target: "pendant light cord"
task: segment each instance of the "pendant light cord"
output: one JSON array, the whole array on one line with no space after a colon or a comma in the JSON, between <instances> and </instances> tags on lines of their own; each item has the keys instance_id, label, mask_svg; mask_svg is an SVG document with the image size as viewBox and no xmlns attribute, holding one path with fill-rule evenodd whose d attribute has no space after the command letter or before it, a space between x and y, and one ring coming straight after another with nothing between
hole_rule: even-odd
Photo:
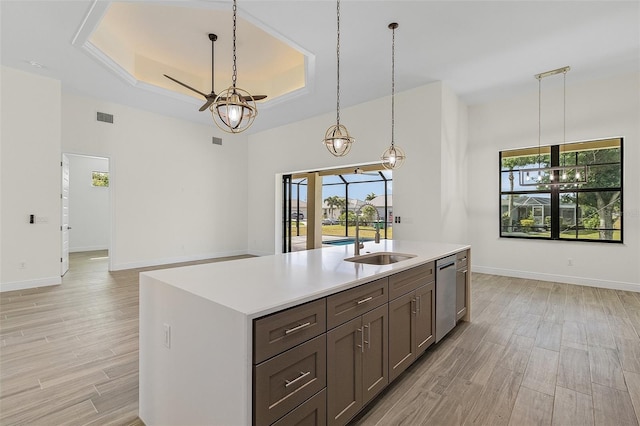
<instances>
[{"instance_id":1,"label":"pendant light cord","mask_svg":"<svg viewBox=\"0 0 640 426\"><path fill-rule=\"evenodd\" d=\"M237 17L237 4L235 0L233 2L233 68L232 83L234 90L236 87L237 75L236 52L236 35L237 21L236 23Z\"/></svg>"},{"instance_id":2,"label":"pendant light cord","mask_svg":"<svg viewBox=\"0 0 640 426\"><path fill-rule=\"evenodd\" d=\"M538 166L540 169L540 162L541 130L541 84L542 78L538 76L538 90L539 99L538 112L538 159L537 157L538 162Z\"/></svg>"},{"instance_id":3,"label":"pendant light cord","mask_svg":"<svg viewBox=\"0 0 640 426\"><path fill-rule=\"evenodd\" d=\"M392 27L392 88L391 111L391 142L392 148L394 145L395 120L395 27Z\"/></svg>"},{"instance_id":4,"label":"pendant light cord","mask_svg":"<svg viewBox=\"0 0 640 426\"><path fill-rule=\"evenodd\" d=\"M337 0L337 50L336 48L337 56L337 108L336 106L337 116L336 120L338 127L340 124L340 0Z\"/></svg>"}]
</instances>

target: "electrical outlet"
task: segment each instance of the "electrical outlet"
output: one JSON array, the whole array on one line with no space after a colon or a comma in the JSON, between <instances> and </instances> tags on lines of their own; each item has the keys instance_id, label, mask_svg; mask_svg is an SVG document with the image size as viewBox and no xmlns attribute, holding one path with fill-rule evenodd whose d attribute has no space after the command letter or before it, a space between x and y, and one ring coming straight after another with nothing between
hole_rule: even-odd
<instances>
[{"instance_id":1,"label":"electrical outlet","mask_svg":"<svg viewBox=\"0 0 640 426\"><path fill-rule=\"evenodd\" d=\"M165 323L164 326L164 343L165 347L170 348L171 346L171 327L170 325Z\"/></svg>"},{"instance_id":2,"label":"electrical outlet","mask_svg":"<svg viewBox=\"0 0 640 426\"><path fill-rule=\"evenodd\" d=\"M567 262L567 266L573 266L573 260L572 258L568 258Z\"/></svg>"},{"instance_id":3,"label":"electrical outlet","mask_svg":"<svg viewBox=\"0 0 640 426\"><path fill-rule=\"evenodd\" d=\"M19 261L18 268L21 269L26 269L26 261L21 261L20 263Z\"/></svg>"}]
</instances>

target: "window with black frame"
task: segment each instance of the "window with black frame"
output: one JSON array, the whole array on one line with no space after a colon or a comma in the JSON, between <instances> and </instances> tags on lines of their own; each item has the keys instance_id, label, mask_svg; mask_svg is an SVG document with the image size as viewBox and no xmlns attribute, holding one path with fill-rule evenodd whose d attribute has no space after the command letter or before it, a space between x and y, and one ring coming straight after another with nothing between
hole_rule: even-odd
<instances>
[{"instance_id":1,"label":"window with black frame","mask_svg":"<svg viewBox=\"0 0 640 426\"><path fill-rule=\"evenodd\" d=\"M623 138L582 142L500 151L500 236L511 238L612 242L623 243Z\"/></svg>"}]
</instances>

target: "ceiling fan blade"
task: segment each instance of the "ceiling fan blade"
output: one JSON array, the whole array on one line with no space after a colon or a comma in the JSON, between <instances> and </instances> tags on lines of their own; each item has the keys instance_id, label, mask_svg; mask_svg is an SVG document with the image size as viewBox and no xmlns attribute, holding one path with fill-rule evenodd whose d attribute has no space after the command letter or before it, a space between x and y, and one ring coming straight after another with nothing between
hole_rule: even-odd
<instances>
[{"instance_id":1,"label":"ceiling fan blade","mask_svg":"<svg viewBox=\"0 0 640 426\"><path fill-rule=\"evenodd\" d=\"M258 101L267 98L267 95L253 95L252 97L254 101ZM245 96L242 96L243 100L250 100L249 97Z\"/></svg>"},{"instance_id":2,"label":"ceiling fan blade","mask_svg":"<svg viewBox=\"0 0 640 426\"><path fill-rule=\"evenodd\" d=\"M207 95L200 91L191 87L190 86L175 79L165 74L163 74L165 77L183 86L184 87L189 89L199 94L208 99Z\"/></svg>"},{"instance_id":3,"label":"ceiling fan blade","mask_svg":"<svg viewBox=\"0 0 640 426\"><path fill-rule=\"evenodd\" d=\"M207 97L207 102L201 107L200 107L199 111L204 111L209 108L211 104L215 101L215 97Z\"/></svg>"}]
</instances>

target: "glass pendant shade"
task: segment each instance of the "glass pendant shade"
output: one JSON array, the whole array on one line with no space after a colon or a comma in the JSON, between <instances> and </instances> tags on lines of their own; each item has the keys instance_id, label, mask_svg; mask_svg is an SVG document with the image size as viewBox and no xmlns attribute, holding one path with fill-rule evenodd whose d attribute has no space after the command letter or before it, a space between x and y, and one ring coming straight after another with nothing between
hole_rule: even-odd
<instances>
[{"instance_id":1,"label":"glass pendant shade","mask_svg":"<svg viewBox=\"0 0 640 426\"><path fill-rule=\"evenodd\" d=\"M210 108L215 124L222 130L231 133L239 133L245 130L251 126L257 115L257 108L253 97L247 92L239 88L231 87L220 93Z\"/></svg>"},{"instance_id":2,"label":"glass pendant shade","mask_svg":"<svg viewBox=\"0 0 640 426\"><path fill-rule=\"evenodd\" d=\"M344 156L348 154L351 148L354 138L349 133L346 127L340 124L336 124L328 128L325 134L325 137L323 141L328 151L335 156Z\"/></svg>"},{"instance_id":3,"label":"glass pendant shade","mask_svg":"<svg viewBox=\"0 0 640 426\"><path fill-rule=\"evenodd\" d=\"M400 168L403 164L406 157L404 151L399 147L393 144L381 155L382 165L387 169L395 169Z\"/></svg>"}]
</instances>

